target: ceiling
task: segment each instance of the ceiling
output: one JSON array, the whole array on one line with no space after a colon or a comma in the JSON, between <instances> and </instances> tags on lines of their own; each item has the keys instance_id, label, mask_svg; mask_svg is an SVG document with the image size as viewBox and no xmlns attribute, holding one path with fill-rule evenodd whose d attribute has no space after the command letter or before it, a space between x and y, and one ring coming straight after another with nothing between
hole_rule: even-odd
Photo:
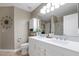
<instances>
[{"instance_id":1,"label":"ceiling","mask_svg":"<svg viewBox=\"0 0 79 59\"><path fill-rule=\"evenodd\" d=\"M77 3L67 3L65 4L59 8L54 10L55 11L51 11L50 13L44 15L39 13L35 15L39 16L39 18L45 21L49 21L49 19L50 19L52 15L60 16L64 16L70 14L78 12L77 11ZM43 3L0 3L0 6L14 6L22 9L26 11L30 12L34 11L37 7L41 5Z\"/></svg>"},{"instance_id":2,"label":"ceiling","mask_svg":"<svg viewBox=\"0 0 79 59\"><path fill-rule=\"evenodd\" d=\"M68 15L74 13L78 12L77 11L77 3L67 3L65 4L59 8L54 10L55 11L53 11L49 13L44 15L39 13L38 12L38 16L41 17L39 18L45 21L49 21L49 19L50 19L52 15L59 16L63 16Z\"/></svg>"},{"instance_id":3,"label":"ceiling","mask_svg":"<svg viewBox=\"0 0 79 59\"><path fill-rule=\"evenodd\" d=\"M41 6L41 3L0 3L0 6L14 6L22 9L26 11L31 12L35 10L40 4Z\"/></svg>"}]
</instances>

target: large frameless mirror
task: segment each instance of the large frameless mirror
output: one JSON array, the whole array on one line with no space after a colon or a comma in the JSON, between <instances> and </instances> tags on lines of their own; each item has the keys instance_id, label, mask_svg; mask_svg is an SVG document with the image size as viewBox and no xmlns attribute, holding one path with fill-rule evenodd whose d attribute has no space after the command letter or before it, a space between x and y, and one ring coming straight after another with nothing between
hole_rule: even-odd
<instances>
[{"instance_id":1,"label":"large frameless mirror","mask_svg":"<svg viewBox=\"0 0 79 59\"><path fill-rule=\"evenodd\" d=\"M44 5L42 5L35 10L38 11L36 14L33 12L34 14L31 15L37 17L40 21L40 28L42 31L43 33L44 31L44 34L54 33L52 34L57 35L72 35L70 36L74 35L78 35L78 7L77 9L78 5L77 3L41 3Z\"/></svg>"}]
</instances>

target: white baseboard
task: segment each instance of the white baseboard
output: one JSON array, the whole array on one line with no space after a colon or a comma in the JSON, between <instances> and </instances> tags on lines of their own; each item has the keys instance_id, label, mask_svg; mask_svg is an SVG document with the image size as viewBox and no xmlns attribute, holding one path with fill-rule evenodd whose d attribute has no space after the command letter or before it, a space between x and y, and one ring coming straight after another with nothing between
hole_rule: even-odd
<instances>
[{"instance_id":1,"label":"white baseboard","mask_svg":"<svg viewBox=\"0 0 79 59\"><path fill-rule=\"evenodd\" d=\"M7 51L12 52L16 52L22 50L20 49L0 49L0 51L2 51L6 52Z\"/></svg>"}]
</instances>

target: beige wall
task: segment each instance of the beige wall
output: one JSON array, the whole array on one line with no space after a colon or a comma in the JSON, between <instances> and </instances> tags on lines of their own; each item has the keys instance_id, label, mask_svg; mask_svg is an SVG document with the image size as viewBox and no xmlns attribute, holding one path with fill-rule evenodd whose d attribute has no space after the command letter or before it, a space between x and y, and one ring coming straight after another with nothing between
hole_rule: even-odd
<instances>
[{"instance_id":1,"label":"beige wall","mask_svg":"<svg viewBox=\"0 0 79 59\"><path fill-rule=\"evenodd\" d=\"M50 22L46 22L45 25L45 32L46 34L50 33Z\"/></svg>"},{"instance_id":2,"label":"beige wall","mask_svg":"<svg viewBox=\"0 0 79 59\"><path fill-rule=\"evenodd\" d=\"M14 48L14 25L12 25L12 27L9 29L8 30L5 30L3 31L3 29L0 24L0 47L1 49L13 49ZM4 17L4 16L11 16L12 19L14 19L14 8L13 7L0 7L0 21L2 17ZM3 32L2 32L3 31Z\"/></svg>"},{"instance_id":3,"label":"beige wall","mask_svg":"<svg viewBox=\"0 0 79 59\"><path fill-rule=\"evenodd\" d=\"M63 17L57 17L57 22L55 22L55 35L63 35Z\"/></svg>"},{"instance_id":4,"label":"beige wall","mask_svg":"<svg viewBox=\"0 0 79 59\"><path fill-rule=\"evenodd\" d=\"M55 25L54 20L58 19L55 17L57 16L52 15L51 20L51 33L54 33L55 31Z\"/></svg>"},{"instance_id":5,"label":"beige wall","mask_svg":"<svg viewBox=\"0 0 79 59\"><path fill-rule=\"evenodd\" d=\"M51 33L54 33L56 35L63 35L63 17L56 16L52 16L51 19Z\"/></svg>"},{"instance_id":6,"label":"beige wall","mask_svg":"<svg viewBox=\"0 0 79 59\"><path fill-rule=\"evenodd\" d=\"M27 12L18 8L14 7L0 7L0 21L2 17L5 16L11 16L11 17L13 20L13 24L11 28L7 30L3 30L5 31L3 32L2 33L3 29L0 24L0 49L18 49L20 46L20 44L26 42L28 38L28 20L30 20L30 13Z\"/></svg>"},{"instance_id":7,"label":"beige wall","mask_svg":"<svg viewBox=\"0 0 79 59\"><path fill-rule=\"evenodd\" d=\"M15 45L15 49L21 48L20 47L20 45L25 42L27 41L28 37L27 38L28 34L28 20L30 20L30 13L29 13L25 11L15 7L14 10L14 33Z\"/></svg>"}]
</instances>

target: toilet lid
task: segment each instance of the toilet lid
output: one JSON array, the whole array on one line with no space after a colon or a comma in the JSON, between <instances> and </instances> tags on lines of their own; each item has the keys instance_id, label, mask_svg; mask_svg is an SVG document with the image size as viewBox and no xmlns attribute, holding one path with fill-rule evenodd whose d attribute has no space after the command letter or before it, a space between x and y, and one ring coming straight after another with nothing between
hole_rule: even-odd
<instances>
[{"instance_id":1,"label":"toilet lid","mask_svg":"<svg viewBox=\"0 0 79 59\"><path fill-rule=\"evenodd\" d=\"M30 44L28 43L25 43L21 44L21 46L28 46Z\"/></svg>"}]
</instances>

